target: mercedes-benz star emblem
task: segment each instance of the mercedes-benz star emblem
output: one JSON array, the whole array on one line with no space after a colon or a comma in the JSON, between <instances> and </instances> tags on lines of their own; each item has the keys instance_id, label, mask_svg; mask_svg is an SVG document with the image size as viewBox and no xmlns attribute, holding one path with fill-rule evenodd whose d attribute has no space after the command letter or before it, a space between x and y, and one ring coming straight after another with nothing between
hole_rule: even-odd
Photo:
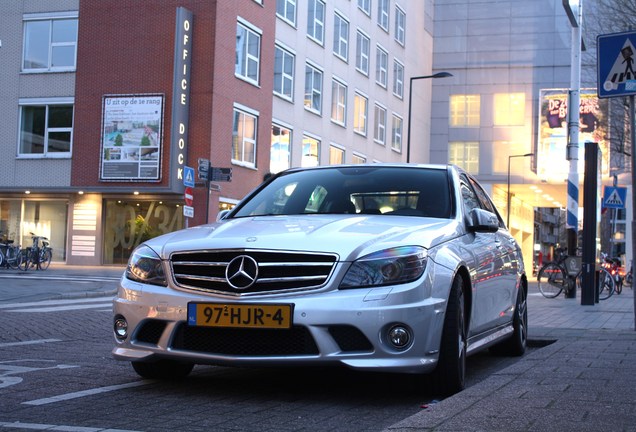
<instances>
[{"instance_id":1,"label":"mercedes-benz star emblem","mask_svg":"<svg viewBox=\"0 0 636 432\"><path fill-rule=\"evenodd\" d=\"M234 288L240 290L247 289L255 283L258 275L258 264L252 257L245 255L241 255L232 259L227 266L225 273L226 279L229 285Z\"/></svg>"}]
</instances>

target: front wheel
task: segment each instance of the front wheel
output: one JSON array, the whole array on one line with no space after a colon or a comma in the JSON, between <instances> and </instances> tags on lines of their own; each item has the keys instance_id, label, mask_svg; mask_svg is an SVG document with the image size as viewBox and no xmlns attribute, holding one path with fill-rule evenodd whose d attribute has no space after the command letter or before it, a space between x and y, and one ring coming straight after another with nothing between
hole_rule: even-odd
<instances>
[{"instance_id":1,"label":"front wheel","mask_svg":"<svg viewBox=\"0 0 636 432\"><path fill-rule=\"evenodd\" d=\"M604 268L601 268L598 281L599 285L598 292L599 290L599 300L604 300L612 296L614 292L615 288L615 282L612 276L609 271Z\"/></svg>"},{"instance_id":2,"label":"front wheel","mask_svg":"<svg viewBox=\"0 0 636 432\"><path fill-rule=\"evenodd\" d=\"M567 289L568 279L564 270L558 265L554 263L548 263L542 267L539 271L537 278L539 290L544 297L549 298L555 298L565 289Z\"/></svg>"},{"instance_id":3,"label":"front wheel","mask_svg":"<svg viewBox=\"0 0 636 432\"><path fill-rule=\"evenodd\" d=\"M52 258L52 253L51 249L43 249L40 253L39 259L38 262L38 269L42 270L46 270L49 266L51 262Z\"/></svg>"},{"instance_id":4,"label":"front wheel","mask_svg":"<svg viewBox=\"0 0 636 432\"><path fill-rule=\"evenodd\" d=\"M23 249L18 253L22 256L19 260L18 268L21 270L26 271L28 270L31 264L30 259L30 251L26 249Z\"/></svg>"},{"instance_id":5,"label":"front wheel","mask_svg":"<svg viewBox=\"0 0 636 432\"><path fill-rule=\"evenodd\" d=\"M433 376L433 381L436 391L445 397L452 395L464 389L465 385L467 338L467 333L465 321L465 311L463 285L462 277L456 277L451 288L444 321L439 357L437 366Z\"/></svg>"}]
</instances>

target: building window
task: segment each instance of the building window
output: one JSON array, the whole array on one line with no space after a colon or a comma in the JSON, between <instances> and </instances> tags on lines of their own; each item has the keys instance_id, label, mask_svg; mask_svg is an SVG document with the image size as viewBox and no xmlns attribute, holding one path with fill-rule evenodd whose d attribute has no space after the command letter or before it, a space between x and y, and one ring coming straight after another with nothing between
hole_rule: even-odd
<instances>
[{"instance_id":1,"label":"building window","mask_svg":"<svg viewBox=\"0 0 636 432\"><path fill-rule=\"evenodd\" d=\"M450 127L479 127L480 123L480 95L469 95L459 94L457 95L451 95L449 103L450 107Z\"/></svg>"},{"instance_id":2,"label":"building window","mask_svg":"<svg viewBox=\"0 0 636 432\"><path fill-rule=\"evenodd\" d=\"M345 127L346 123L346 116L347 94L347 86L338 80L334 79L332 82L332 95L331 118L334 122Z\"/></svg>"},{"instance_id":3,"label":"building window","mask_svg":"<svg viewBox=\"0 0 636 432\"><path fill-rule=\"evenodd\" d=\"M325 7L325 3L321 0L309 0L308 9L308 21L307 28L308 36L323 46L324 40Z\"/></svg>"},{"instance_id":4,"label":"building window","mask_svg":"<svg viewBox=\"0 0 636 432\"><path fill-rule=\"evenodd\" d=\"M335 55L346 61L348 60L348 49L349 27L349 22L343 17L336 13L334 16L334 34L333 51Z\"/></svg>"},{"instance_id":5,"label":"building window","mask_svg":"<svg viewBox=\"0 0 636 432\"><path fill-rule=\"evenodd\" d=\"M277 0L276 8L276 12L277 16L290 24L295 27L296 25L296 0Z\"/></svg>"},{"instance_id":6,"label":"building window","mask_svg":"<svg viewBox=\"0 0 636 432\"><path fill-rule=\"evenodd\" d=\"M392 133L391 148L397 152L401 153L402 149L402 139L403 119L397 115L393 114L392 119Z\"/></svg>"},{"instance_id":7,"label":"building window","mask_svg":"<svg viewBox=\"0 0 636 432\"><path fill-rule=\"evenodd\" d=\"M396 5L395 24L395 39L400 45L405 46L405 36L406 14L402 9Z\"/></svg>"},{"instance_id":8,"label":"building window","mask_svg":"<svg viewBox=\"0 0 636 432\"><path fill-rule=\"evenodd\" d=\"M315 67L309 64L306 64L305 85L305 93L304 104L305 108L318 114L321 114L322 98L322 81L323 73Z\"/></svg>"},{"instance_id":9,"label":"building window","mask_svg":"<svg viewBox=\"0 0 636 432\"><path fill-rule=\"evenodd\" d=\"M232 156L232 163L253 168L256 166L256 143L257 123L257 115L240 109L234 108L233 131Z\"/></svg>"},{"instance_id":10,"label":"building window","mask_svg":"<svg viewBox=\"0 0 636 432\"><path fill-rule=\"evenodd\" d=\"M314 138L307 135L303 135L302 150L301 167L307 167L318 166L319 162L320 140Z\"/></svg>"},{"instance_id":11,"label":"building window","mask_svg":"<svg viewBox=\"0 0 636 432\"><path fill-rule=\"evenodd\" d=\"M454 164L462 168L466 171L473 174L479 174L479 142L449 142L449 163Z\"/></svg>"},{"instance_id":12,"label":"building window","mask_svg":"<svg viewBox=\"0 0 636 432\"><path fill-rule=\"evenodd\" d=\"M72 16L68 16L46 19L31 17L27 14L24 19L24 33L23 60L22 65L23 71L72 71L76 69L77 38L78 28L77 12Z\"/></svg>"},{"instance_id":13,"label":"building window","mask_svg":"<svg viewBox=\"0 0 636 432\"><path fill-rule=\"evenodd\" d=\"M376 83L385 88L387 87L388 73L388 53L384 49L377 45L376 58Z\"/></svg>"},{"instance_id":14,"label":"building window","mask_svg":"<svg viewBox=\"0 0 636 432\"><path fill-rule=\"evenodd\" d=\"M525 93L499 93L494 95L494 126L520 126L524 125L525 117Z\"/></svg>"},{"instance_id":15,"label":"building window","mask_svg":"<svg viewBox=\"0 0 636 432\"><path fill-rule=\"evenodd\" d=\"M293 100L294 69L295 57L293 54L279 46L275 46L275 53L274 78L274 84L273 88L275 94L291 101Z\"/></svg>"},{"instance_id":16,"label":"building window","mask_svg":"<svg viewBox=\"0 0 636 432\"><path fill-rule=\"evenodd\" d=\"M368 77L369 71L370 42L369 37L359 31L358 30L356 43L356 69Z\"/></svg>"},{"instance_id":17,"label":"building window","mask_svg":"<svg viewBox=\"0 0 636 432\"><path fill-rule=\"evenodd\" d=\"M357 4L358 8L362 10L363 12L369 16L371 15L371 0L357 0Z\"/></svg>"},{"instance_id":18,"label":"building window","mask_svg":"<svg viewBox=\"0 0 636 432\"><path fill-rule=\"evenodd\" d=\"M331 145L330 148L330 152L329 156L330 158L330 162L329 160L330 165L337 165L344 164L345 151L342 148Z\"/></svg>"},{"instance_id":19,"label":"building window","mask_svg":"<svg viewBox=\"0 0 636 432\"><path fill-rule=\"evenodd\" d=\"M73 103L66 103L22 104L20 112L20 127L19 156L54 157L70 157L72 149L73 115Z\"/></svg>"},{"instance_id":20,"label":"building window","mask_svg":"<svg viewBox=\"0 0 636 432\"><path fill-rule=\"evenodd\" d=\"M356 154L352 154L352 164L362 164L366 163L367 159L364 156Z\"/></svg>"},{"instance_id":21,"label":"building window","mask_svg":"<svg viewBox=\"0 0 636 432\"><path fill-rule=\"evenodd\" d=\"M292 133L291 129L274 123L272 126L271 142L270 163L270 173L276 173L284 170L290 168L291 164L291 153Z\"/></svg>"},{"instance_id":22,"label":"building window","mask_svg":"<svg viewBox=\"0 0 636 432\"><path fill-rule=\"evenodd\" d=\"M383 107L376 104L374 114L374 140L380 144L384 145L386 141L386 130L387 114L387 110Z\"/></svg>"},{"instance_id":23,"label":"building window","mask_svg":"<svg viewBox=\"0 0 636 432\"><path fill-rule=\"evenodd\" d=\"M398 61L394 59L393 88L393 94L403 100L404 92L404 65Z\"/></svg>"},{"instance_id":24,"label":"building window","mask_svg":"<svg viewBox=\"0 0 636 432\"><path fill-rule=\"evenodd\" d=\"M389 28L389 0L378 0L378 8L377 13L378 11L377 21L379 26L383 29L388 32Z\"/></svg>"},{"instance_id":25,"label":"building window","mask_svg":"<svg viewBox=\"0 0 636 432\"><path fill-rule=\"evenodd\" d=\"M235 75L252 83L258 85L259 81L260 47L260 34L241 23L237 23L236 46Z\"/></svg>"},{"instance_id":26,"label":"building window","mask_svg":"<svg viewBox=\"0 0 636 432\"><path fill-rule=\"evenodd\" d=\"M357 92L354 96L354 132L366 136L367 132L367 125L368 103L368 99Z\"/></svg>"}]
</instances>

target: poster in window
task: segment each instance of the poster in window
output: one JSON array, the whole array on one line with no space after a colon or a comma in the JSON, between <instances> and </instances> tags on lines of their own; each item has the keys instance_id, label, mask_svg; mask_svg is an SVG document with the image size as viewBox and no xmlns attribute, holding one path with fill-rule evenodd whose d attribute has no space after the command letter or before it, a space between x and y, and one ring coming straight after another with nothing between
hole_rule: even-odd
<instances>
[{"instance_id":1,"label":"poster in window","mask_svg":"<svg viewBox=\"0 0 636 432\"><path fill-rule=\"evenodd\" d=\"M160 168L162 143L163 95L153 94L141 95L109 95L103 97L102 118L102 125L101 168L100 181L160 181Z\"/></svg>"}]
</instances>

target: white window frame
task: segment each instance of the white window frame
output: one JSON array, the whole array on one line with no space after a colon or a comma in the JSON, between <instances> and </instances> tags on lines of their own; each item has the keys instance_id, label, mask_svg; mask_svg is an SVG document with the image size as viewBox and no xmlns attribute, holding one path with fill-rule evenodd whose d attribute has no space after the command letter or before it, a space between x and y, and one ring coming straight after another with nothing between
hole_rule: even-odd
<instances>
[{"instance_id":1,"label":"white window frame","mask_svg":"<svg viewBox=\"0 0 636 432\"><path fill-rule=\"evenodd\" d=\"M276 9L276 15L282 20L289 24L295 28L296 26L296 19L297 7L296 0L277 0ZM282 6L282 13L279 13L279 6Z\"/></svg>"},{"instance_id":2,"label":"white window frame","mask_svg":"<svg viewBox=\"0 0 636 432\"><path fill-rule=\"evenodd\" d=\"M368 126L368 110L369 100L368 96L358 91L356 91L354 95L354 116L353 125L354 133L364 136L367 136ZM364 110L360 110L361 105L359 101L364 100Z\"/></svg>"},{"instance_id":3,"label":"white window frame","mask_svg":"<svg viewBox=\"0 0 636 432\"><path fill-rule=\"evenodd\" d=\"M71 20L78 21L78 11L69 11L71 12L47 13L41 13L25 14L23 17L23 40L21 66L22 72L34 72L38 73L56 72L75 71L77 66L77 55L78 31L75 35L75 41L57 42L53 42L53 21ZM27 52L28 42L27 28L29 24L38 21L45 21L49 22L48 35L48 41L47 66L41 68L25 67L26 56ZM54 48L74 47L73 65L69 66L59 66L57 67L52 65Z\"/></svg>"},{"instance_id":4,"label":"white window frame","mask_svg":"<svg viewBox=\"0 0 636 432\"><path fill-rule=\"evenodd\" d=\"M334 143L330 143L329 154L329 164L331 165L342 164L346 163L345 156L346 156L346 152L345 147ZM336 153L341 156L341 160L337 163L333 160L333 156L335 152Z\"/></svg>"},{"instance_id":5,"label":"white window frame","mask_svg":"<svg viewBox=\"0 0 636 432\"><path fill-rule=\"evenodd\" d=\"M351 163L354 164L365 164L367 161L367 157L362 154L356 152L352 152L351 159Z\"/></svg>"},{"instance_id":6,"label":"white window frame","mask_svg":"<svg viewBox=\"0 0 636 432\"><path fill-rule=\"evenodd\" d=\"M394 58L393 79L393 94L400 99L404 99L404 64L398 60Z\"/></svg>"},{"instance_id":7,"label":"white window frame","mask_svg":"<svg viewBox=\"0 0 636 432\"><path fill-rule=\"evenodd\" d=\"M405 46L405 38L406 30L405 32L406 20L406 14L402 8L396 4L395 11L395 39L400 45Z\"/></svg>"},{"instance_id":8,"label":"white window frame","mask_svg":"<svg viewBox=\"0 0 636 432\"><path fill-rule=\"evenodd\" d=\"M326 13L326 6L324 0L308 0L307 36L311 39L323 47L324 44L325 21ZM322 5L322 16L317 18L316 14L316 5ZM312 16L312 9L311 11L312 4L314 7L314 13Z\"/></svg>"},{"instance_id":9,"label":"white window frame","mask_svg":"<svg viewBox=\"0 0 636 432\"><path fill-rule=\"evenodd\" d=\"M449 127L454 128L476 128L480 127L480 121L481 117L480 113L481 107L481 98L480 94L454 94L449 96ZM476 106L475 110L471 109Z\"/></svg>"},{"instance_id":10,"label":"white window frame","mask_svg":"<svg viewBox=\"0 0 636 432\"><path fill-rule=\"evenodd\" d=\"M301 167L314 166L320 166L320 155L322 143L322 138L316 135L312 134L308 132L304 132L303 135L301 145ZM315 165L308 165L303 163L303 159L304 155L302 154L304 151L305 139L316 141L317 149Z\"/></svg>"},{"instance_id":11,"label":"white window frame","mask_svg":"<svg viewBox=\"0 0 636 432\"><path fill-rule=\"evenodd\" d=\"M334 14L334 30L333 53L339 58L346 62L348 61L349 33L349 29L350 25L349 20L340 13L336 11Z\"/></svg>"},{"instance_id":12,"label":"white window frame","mask_svg":"<svg viewBox=\"0 0 636 432\"><path fill-rule=\"evenodd\" d=\"M237 34L236 61L238 62L235 66L235 76L238 78L258 86L260 78L260 65L261 47L262 31L239 17L237 24ZM247 48L250 44L250 38L256 37L258 44L258 54L255 56L249 53ZM246 39L242 45L240 52L238 49L239 39L238 34L240 29L244 30L246 35ZM250 65L255 65L256 78L249 76Z\"/></svg>"},{"instance_id":13,"label":"white window frame","mask_svg":"<svg viewBox=\"0 0 636 432\"><path fill-rule=\"evenodd\" d=\"M389 0L378 0L378 7L377 11L378 15L377 18L377 22L380 27L387 32L389 31Z\"/></svg>"},{"instance_id":14,"label":"white window frame","mask_svg":"<svg viewBox=\"0 0 636 432\"><path fill-rule=\"evenodd\" d=\"M391 149L397 152L402 154L403 123L403 118L395 113L392 113L392 128ZM399 121L399 128L396 128L396 121Z\"/></svg>"},{"instance_id":15,"label":"white window frame","mask_svg":"<svg viewBox=\"0 0 636 432\"><path fill-rule=\"evenodd\" d=\"M385 145L386 141L386 133L387 117L388 113L387 108L380 104L376 103L374 109L374 140L377 144Z\"/></svg>"},{"instance_id":16,"label":"white window frame","mask_svg":"<svg viewBox=\"0 0 636 432\"><path fill-rule=\"evenodd\" d=\"M275 43L274 71L274 86L273 90L274 94L293 103L294 88L295 58L296 58L295 53L279 43ZM276 70L276 55L279 50L282 54L282 59L281 63L282 69L279 71ZM285 67L290 60L291 62L291 76L285 72ZM289 82L290 91L289 95L285 93L285 82ZM277 81L277 75L278 71L280 76Z\"/></svg>"},{"instance_id":17,"label":"white window frame","mask_svg":"<svg viewBox=\"0 0 636 432\"><path fill-rule=\"evenodd\" d=\"M363 11L366 15L371 16L371 0L357 0L357 5L359 9Z\"/></svg>"},{"instance_id":18,"label":"white window frame","mask_svg":"<svg viewBox=\"0 0 636 432\"><path fill-rule=\"evenodd\" d=\"M48 122L49 118L49 110L51 106L67 105L71 105L73 109L73 124L75 120L74 115L74 97L61 97L59 98L31 98L19 100L19 131L17 147L17 157L26 159L41 158L53 159L68 158L72 157L73 145L73 126L60 128L49 128ZM23 127L23 108L28 106L45 107L46 113L44 122L43 153L25 153L21 152L22 135ZM49 152L48 149L49 134L58 132L70 133L69 152Z\"/></svg>"},{"instance_id":19,"label":"white window frame","mask_svg":"<svg viewBox=\"0 0 636 432\"><path fill-rule=\"evenodd\" d=\"M305 66L305 90L304 105L305 109L317 114L321 116L322 110L323 79L324 73L322 69L310 62L306 62ZM316 97L318 100L318 108L316 109L314 104ZM311 72L311 83L307 78L308 72ZM317 83L316 77L319 77L318 84ZM310 96L308 100L308 95ZM307 103L309 99L309 104Z\"/></svg>"},{"instance_id":20,"label":"white window frame","mask_svg":"<svg viewBox=\"0 0 636 432\"><path fill-rule=\"evenodd\" d=\"M356 39L356 70L367 76L369 75L370 55L370 37L365 33L358 29Z\"/></svg>"},{"instance_id":21,"label":"white window frame","mask_svg":"<svg viewBox=\"0 0 636 432\"><path fill-rule=\"evenodd\" d=\"M455 164L472 174L479 174L479 141L453 141L448 143L448 152L449 150L448 159L449 163ZM476 156L476 159L471 160L470 155Z\"/></svg>"},{"instance_id":22,"label":"white window frame","mask_svg":"<svg viewBox=\"0 0 636 432\"><path fill-rule=\"evenodd\" d=\"M250 108L235 103L233 111L233 122L232 137L237 137L236 144L240 146L241 159L234 159L234 147L235 143L233 138L231 153L231 160L232 164L250 168L256 168L257 144L258 130L259 112ZM235 116L237 112L243 116L243 123L245 117L252 117L254 120L254 137L246 137L244 136L240 137L239 138L237 124L234 124ZM252 144L253 150L253 162L246 160L246 144ZM237 140L241 138L240 144Z\"/></svg>"},{"instance_id":23,"label":"white window frame","mask_svg":"<svg viewBox=\"0 0 636 432\"><path fill-rule=\"evenodd\" d=\"M345 82L333 76L332 83L332 93L331 116L331 120L335 123L344 127L346 127L347 99L347 93L348 87ZM340 95L344 96L344 101L342 102Z\"/></svg>"},{"instance_id":24,"label":"white window frame","mask_svg":"<svg viewBox=\"0 0 636 432\"><path fill-rule=\"evenodd\" d=\"M279 160L273 161L272 157L275 153L270 149L270 156L269 167L271 173L276 173L284 169L287 169L291 167L291 157L293 141L293 126L290 125L275 119L272 119L272 129L275 127L281 130L286 130L289 136L288 153L286 162L283 167ZM272 136L270 142L272 147L279 142L275 138L272 130ZM272 165L273 162L279 166Z\"/></svg>"},{"instance_id":25,"label":"white window frame","mask_svg":"<svg viewBox=\"0 0 636 432\"><path fill-rule=\"evenodd\" d=\"M389 59L388 51L378 44L376 47L376 83L382 87L387 89L388 81L388 57Z\"/></svg>"}]
</instances>

